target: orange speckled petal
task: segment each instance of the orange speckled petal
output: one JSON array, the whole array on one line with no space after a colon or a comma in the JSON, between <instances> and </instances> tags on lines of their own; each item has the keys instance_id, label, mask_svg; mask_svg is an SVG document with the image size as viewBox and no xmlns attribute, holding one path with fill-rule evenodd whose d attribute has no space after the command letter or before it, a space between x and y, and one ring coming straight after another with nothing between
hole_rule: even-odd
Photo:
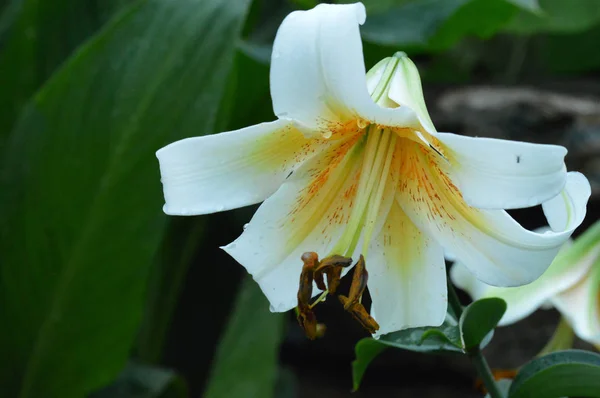
<instances>
[{"instance_id":1,"label":"orange speckled petal","mask_svg":"<svg viewBox=\"0 0 600 398\"><path fill-rule=\"evenodd\" d=\"M253 204L262 201L276 190L290 173L318 151L323 141L308 139L289 122L280 120L274 122L264 123L238 130L219 134L184 139L168 145L157 152L159 161L166 204L164 208L165 213L175 215L191 215L212 213Z\"/></svg>"},{"instance_id":2,"label":"orange speckled petal","mask_svg":"<svg viewBox=\"0 0 600 398\"><path fill-rule=\"evenodd\" d=\"M416 225L438 241L446 250L452 252L479 280L494 286L518 286L529 283L538 278L548 267L560 249L583 219L591 189L588 182L580 173L569 173L564 191L543 205L545 214L554 231L538 233L525 229L503 210L486 210L473 208L466 204L459 190L448 176L448 162L439 156L428 155L409 142L404 148L402 178L397 198L402 208Z\"/></svg>"},{"instance_id":3,"label":"orange speckled petal","mask_svg":"<svg viewBox=\"0 0 600 398\"><path fill-rule=\"evenodd\" d=\"M359 137L353 137L335 142L330 142L331 146L308 161L289 178L276 193L263 203L239 238L225 247L226 251L245 267L258 283L269 300L273 311L281 312L293 308L297 303L296 294L302 266L301 256L303 252L312 251L317 252L320 257L326 256L336 243L347 222L356 192L364 147Z\"/></svg>"},{"instance_id":4,"label":"orange speckled petal","mask_svg":"<svg viewBox=\"0 0 600 398\"><path fill-rule=\"evenodd\" d=\"M492 209L510 209L537 206L557 195L564 187L567 173L564 158L567 152L565 147L479 137L475 138L446 133L439 133L435 136L441 143L447 157L452 164L451 176L460 188L466 202L473 207Z\"/></svg>"}]
</instances>

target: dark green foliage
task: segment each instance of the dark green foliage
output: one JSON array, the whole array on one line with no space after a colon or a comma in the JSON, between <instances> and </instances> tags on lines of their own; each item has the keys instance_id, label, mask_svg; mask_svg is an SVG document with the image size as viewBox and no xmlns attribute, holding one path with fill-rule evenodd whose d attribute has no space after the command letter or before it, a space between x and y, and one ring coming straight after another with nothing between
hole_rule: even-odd
<instances>
[{"instance_id":1,"label":"dark green foliage","mask_svg":"<svg viewBox=\"0 0 600 398\"><path fill-rule=\"evenodd\" d=\"M0 378L4 393L17 397L79 397L111 381L125 364L142 315L148 273L164 229L165 216L161 213L162 197L155 151L174 139L213 132L213 127L232 61L235 42L248 5L245 1L231 3L218 0L181 0L174 2L149 0L137 2L119 15L61 68L28 105L12 134L2 169L0 226L1 230L0 321L4 326L0 332L0 350L3 366Z\"/></svg>"}]
</instances>

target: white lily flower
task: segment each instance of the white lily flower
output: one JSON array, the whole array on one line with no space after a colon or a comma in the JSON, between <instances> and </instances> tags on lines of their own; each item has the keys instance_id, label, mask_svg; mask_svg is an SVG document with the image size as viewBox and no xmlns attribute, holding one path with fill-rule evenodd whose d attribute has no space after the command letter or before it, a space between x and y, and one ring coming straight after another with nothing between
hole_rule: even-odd
<instances>
[{"instance_id":1,"label":"white lily flower","mask_svg":"<svg viewBox=\"0 0 600 398\"><path fill-rule=\"evenodd\" d=\"M348 256L357 261L363 254L369 274L368 287L372 300L371 315L376 321L370 331L379 335L407 328L442 324L447 310L447 290L443 250L452 250L481 281L498 286L514 286L529 283L541 275L584 216L591 187L582 174L566 172L563 147L469 137L437 132L428 114L417 68L403 52L383 60L366 74L359 28L366 18L364 5L360 3L348 5L321 4L311 10L293 12L284 20L277 33L272 54L270 81L276 121L220 134L184 139L157 151L166 201L164 212L174 215L196 215L223 211L264 201L240 237L223 248L250 272L270 302L272 311L283 312L299 305L298 297L317 295L312 290L313 275L303 271L302 258L308 268L319 263L317 257ZM526 207L541 204L554 231L540 234L524 229L502 209ZM358 319L373 321L359 302L367 277L362 263L360 276L344 306Z\"/></svg>"},{"instance_id":2,"label":"white lily flower","mask_svg":"<svg viewBox=\"0 0 600 398\"><path fill-rule=\"evenodd\" d=\"M539 308L555 307L571 327L577 336L591 344L600 345L600 223L599 221L571 244L566 244L544 274L531 284L519 287L505 288L490 286L476 280L459 261L451 268L451 279L459 287L467 292L475 299L497 297L504 299L507 303L507 310L500 322L500 326L512 324L528 316Z\"/></svg>"}]
</instances>

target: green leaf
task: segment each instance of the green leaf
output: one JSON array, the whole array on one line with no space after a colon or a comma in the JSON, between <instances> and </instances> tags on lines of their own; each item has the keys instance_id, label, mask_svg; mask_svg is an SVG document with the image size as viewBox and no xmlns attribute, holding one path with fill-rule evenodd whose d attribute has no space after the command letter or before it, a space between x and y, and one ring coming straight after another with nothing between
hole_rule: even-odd
<instances>
[{"instance_id":1,"label":"green leaf","mask_svg":"<svg viewBox=\"0 0 600 398\"><path fill-rule=\"evenodd\" d=\"M503 396L508 397L508 393L513 380L510 379L501 379L496 382L497 385L500 391L500 392L504 394ZM485 398L493 398L490 394L486 394Z\"/></svg>"},{"instance_id":2,"label":"green leaf","mask_svg":"<svg viewBox=\"0 0 600 398\"><path fill-rule=\"evenodd\" d=\"M184 398L188 396L187 387L183 379L174 372L169 370L149 366L137 363L129 363L113 384L101 390L91 394L89 398Z\"/></svg>"},{"instance_id":3,"label":"green leaf","mask_svg":"<svg viewBox=\"0 0 600 398\"><path fill-rule=\"evenodd\" d=\"M365 6L369 14L370 13L380 13L387 12L392 8L410 3L415 3L422 0L363 0L362 2ZM526 10L537 11L539 10L538 0L506 0L506 1ZM348 4L356 2L352 0L340 0L338 3Z\"/></svg>"},{"instance_id":4,"label":"green leaf","mask_svg":"<svg viewBox=\"0 0 600 398\"><path fill-rule=\"evenodd\" d=\"M521 12L511 22L507 27L508 32L520 34L529 34L545 32L564 33L573 33L582 32L592 27L600 21L600 7L597 0L539 0L539 6L541 11L537 13L525 12Z\"/></svg>"},{"instance_id":5,"label":"green leaf","mask_svg":"<svg viewBox=\"0 0 600 398\"><path fill-rule=\"evenodd\" d=\"M499 298L485 298L472 303L464 309L459 321L461 337L465 351L469 351L480 347L482 343L486 338L494 329L506 311L507 306L505 301Z\"/></svg>"},{"instance_id":6,"label":"green leaf","mask_svg":"<svg viewBox=\"0 0 600 398\"><path fill-rule=\"evenodd\" d=\"M287 0L297 7L301 9L309 9L314 7L320 2L316 0Z\"/></svg>"},{"instance_id":7,"label":"green leaf","mask_svg":"<svg viewBox=\"0 0 600 398\"><path fill-rule=\"evenodd\" d=\"M0 50L4 44L6 40L6 36L5 36L10 29L18 15L19 11L21 8L22 1L14 0L2 0L0 3Z\"/></svg>"},{"instance_id":8,"label":"green leaf","mask_svg":"<svg viewBox=\"0 0 600 398\"><path fill-rule=\"evenodd\" d=\"M181 286L189 266L193 259L204 233L204 228L206 224L206 217L171 217L168 222L165 235L155 260L155 264L150 273L147 302L144 308L144 315L136 343L136 358L147 363L159 363L163 353L163 346L171 321L172 315L178 300Z\"/></svg>"},{"instance_id":9,"label":"green leaf","mask_svg":"<svg viewBox=\"0 0 600 398\"><path fill-rule=\"evenodd\" d=\"M383 12L369 16L362 30L363 36L366 40L379 44L396 46L403 48L412 48L424 50L440 50L448 48L464 37L471 35L485 38L489 37L505 25L518 11L517 7L505 0L417 0L409 2L404 2Z\"/></svg>"},{"instance_id":10,"label":"green leaf","mask_svg":"<svg viewBox=\"0 0 600 398\"><path fill-rule=\"evenodd\" d=\"M370 338L366 338L359 341L355 347L355 352L356 358L352 363L353 391L357 391L368 366L378 355L388 348L388 345L384 344L377 340Z\"/></svg>"},{"instance_id":11,"label":"green leaf","mask_svg":"<svg viewBox=\"0 0 600 398\"><path fill-rule=\"evenodd\" d=\"M389 11L395 7L416 1L414 0L365 0L360 1L365 5L368 15L379 13L384 13ZM357 2L353 0L339 0L335 3L346 4L351 4Z\"/></svg>"},{"instance_id":12,"label":"green leaf","mask_svg":"<svg viewBox=\"0 0 600 398\"><path fill-rule=\"evenodd\" d=\"M429 46L431 50L439 51L447 49L452 47L462 39L466 37L477 37L483 39L489 38L506 26L507 23L518 13L518 9L508 2L504 0L472 0L460 8L440 26L436 33L429 41Z\"/></svg>"},{"instance_id":13,"label":"green leaf","mask_svg":"<svg viewBox=\"0 0 600 398\"><path fill-rule=\"evenodd\" d=\"M573 74L587 71L591 71L600 67L600 51L598 51L598 44L600 41L600 23L590 29L583 32L571 34L549 35L540 43L539 50L541 62L550 72L563 74L568 73Z\"/></svg>"},{"instance_id":14,"label":"green leaf","mask_svg":"<svg viewBox=\"0 0 600 398\"><path fill-rule=\"evenodd\" d=\"M532 12L540 12L540 6L538 0L507 0L514 4L526 10L528 10Z\"/></svg>"},{"instance_id":15,"label":"green leaf","mask_svg":"<svg viewBox=\"0 0 600 398\"><path fill-rule=\"evenodd\" d=\"M268 398L273 397L278 373L278 359L279 347L283 334L283 314L269 312L269 303L256 283L249 276L243 283L232 314L218 348L209 384L203 396L207 398L238 397L253 398Z\"/></svg>"},{"instance_id":16,"label":"green leaf","mask_svg":"<svg viewBox=\"0 0 600 398\"><path fill-rule=\"evenodd\" d=\"M0 55L0 119L0 150L2 150L11 129L20 112L31 97L78 46L92 35L113 15L115 11L133 0L55 0L51 1L35 0L11 0L0 17L0 39L2 39L2 51Z\"/></svg>"},{"instance_id":17,"label":"green leaf","mask_svg":"<svg viewBox=\"0 0 600 398\"><path fill-rule=\"evenodd\" d=\"M457 321L452 316L448 314L443 324L438 327L424 327L408 329L388 334L381 337L378 341L388 346L418 352L462 352L462 348Z\"/></svg>"},{"instance_id":18,"label":"green leaf","mask_svg":"<svg viewBox=\"0 0 600 398\"><path fill-rule=\"evenodd\" d=\"M509 392L509 398L555 398L568 396L575 397L600 397L600 354L579 350L566 350L557 352L535 359L523 366L511 385Z\"/></svg>"},{"instance_id":19,"label":"green leaf","mask_svg":"<svg viewBox=\"0 0 600 398\"><path fill-rule=\"evenodd\" d=\"M163 199L155 151L175 139L212 132L248 2L220 0L140 0L117 17L63 66L29 104L13 132L0 177L0 321L0 359L3 364L0 374L0 388L6 396L23 398L44 397L79 398L111 381L125 365L142 315L149 270L163 234L166 219L161 210Z\"/></svg>"},{"instance_id":20,"label":"green leaf","mask_svg":"<svg viewBox=\"0 0 600 398\"><path fill-rule=\"evenodd\" d=\"M389 347L403 349L411 351L429 353L463 353L457 321L449 313L443 324L438 327L425 327L408 329L384 335L379 339L366 338L359 341L355 348L356 359L352 362L353 374L353 380L354 390L357 390L364 374L370 362L384 350Z\"/></svg>"}]
</instances>

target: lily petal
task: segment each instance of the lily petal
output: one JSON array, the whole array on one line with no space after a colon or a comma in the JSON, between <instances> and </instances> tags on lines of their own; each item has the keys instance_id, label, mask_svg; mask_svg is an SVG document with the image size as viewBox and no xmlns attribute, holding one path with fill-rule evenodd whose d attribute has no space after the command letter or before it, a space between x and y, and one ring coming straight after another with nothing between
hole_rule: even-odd
<instances>
[{"instance_id":1,"label":"lily petal","mask_svg":"<svg viewBox=\"0 0 600 398\"><path fill-rule=\"evenodd\" d=\"M596 345L600 344L600 261L597 260L589 277L583 279L576 285L556 296L551 300L553 304L569 322L578 337L588 342Z\"/></svg>"},{"instance_id":2,"label":"lily petal","mask_svg":"<svg viewBox=\"0 0 600 398\"><path fill-rule=\"evenodd\" d=\"M274 112L278 117L292 119L308 129L324 132L325 136L333 125L362 118L370 122L391 126L419 126L419 122L414 112L408 107L402 107L395 109L384 109L374 103L368 92L359 26L364 23L366 16L365 7L360 3L342 5L320 4L309 11L296 11L288 15L280 26L274 44L272 56L270 81Z\"/></svg>"},{"instance_id":3,"label":"lily petal","mask_svg":"<svg viewBox=\"0 0 600 398\"><path fill-rule=\"evenodd\" d=\"M459 187L466 203L473 207L491 209L511 209L529 207L541 204L555 196L563 189L566 178L566 167L563 160L568 150L561 146L536 144L487 138L475 138L446 133L440 133L435 136L442 142L446 150L445 155L452 164L451 177Z\"/></svg>"},{"instance_id":4,"label":"lily petal","mask_svg":"<svg viewBox=\"0 0 600 398\"><path fill-rule=\"evenodd\" d=\"M428 112L425 102L419 73L417 68L414 64L411 59L406 56L401 56L399 60L398 66L395 71L391 81L388 96L390 99L400 106L407 106L413 110L417 115L421 123L427 132L434 134L436 130Z\"/></svg>"},{"instance_id":5,"label":"lily petal","mask_svg":"<svg viewBox=\"0 0 600 398\"><path fill-rule=\"evenodd\" d=\"M403 180L397 197L402 208L417 226L431 235L447 250L453 253L480 280L490 285L507 287L527 284L538 278L549 266L563 244L582 221L586 211L586 204L591 192L588 180L580 173L569 173L564 191L544 205L544 210L553 229L562 223L564 228L556 232L536 233L523 228L503 210L483 210L468 206L463 199L459 190L448 176L449 166L445 159L428 157L406 144L403 168Z\"/></svg>"},{"instance_id":6,"label":"lily petal","mask_svg":"<svg viewBox=\"0 0 600 398\"><path fill-rule=\"evenodd\" d=\"M190 215L205 214L228 210L260 202L277 190L286 177L306 159L315 154L317 141L310 141L298 130L286 121L280 120L274 122L264 123L239 130L218 134L184 139L171 144L159 150L157 154L160 164L165 201L164 212L173 215Z\"/></svg>"},{"instance_id":7,"label":"lily petal","mask_svg":"<svg viewBox=\"0 0 600 398\"><path fill-rule=\"evenodd\" d=\"M441 246L419 230L396 202L389 212L388 219L379 236L371 245L367 257L367 269L369 273L368 287L372 298L371 314L381 326L375 337L402 329L426 326L439 326L445 319L447 308L447 298L446 275L443 250Z\"/></svg>"},{"instance_id":8,"label":"lily petal","mask_svg":"<svg viewBox=\"0 0 600 398\"><path fill-rule=\"evenodd\" d=\"M227 252L245 267L258 283L270 302L272 312L282 312L297 306L298 283L302 267L301 254L312 250L322 256L328 255L342 233L347 222L351 209L352 199L356 192L360 170L363 145L356 145L356 138L349 138L317 155L305 163L281 186L277 192L262 204L240 237L222 249Z\"/></svg>"},{"instance_id":9,"label":"lily petal","mask_svg":"<svg viewBox=\"0 0 600 398\"><path fill-rule=\"evenodd\" d=\"M566 243L547 271L539 278L530 284L519 287L507 288L496 287L487 285L475 278L463 264L457 262L452 268L450 274L452 281L460 288L466 291L475 299L490 297L498 297L504 299L507 303L507 310L499 325L508 325L523 319L545 304L555 296L580 282L588 273L597 260L600 253L600 247L590 250L584 255L576 259L572 256L573 251Z\"/></svg>"}]
</instances>

